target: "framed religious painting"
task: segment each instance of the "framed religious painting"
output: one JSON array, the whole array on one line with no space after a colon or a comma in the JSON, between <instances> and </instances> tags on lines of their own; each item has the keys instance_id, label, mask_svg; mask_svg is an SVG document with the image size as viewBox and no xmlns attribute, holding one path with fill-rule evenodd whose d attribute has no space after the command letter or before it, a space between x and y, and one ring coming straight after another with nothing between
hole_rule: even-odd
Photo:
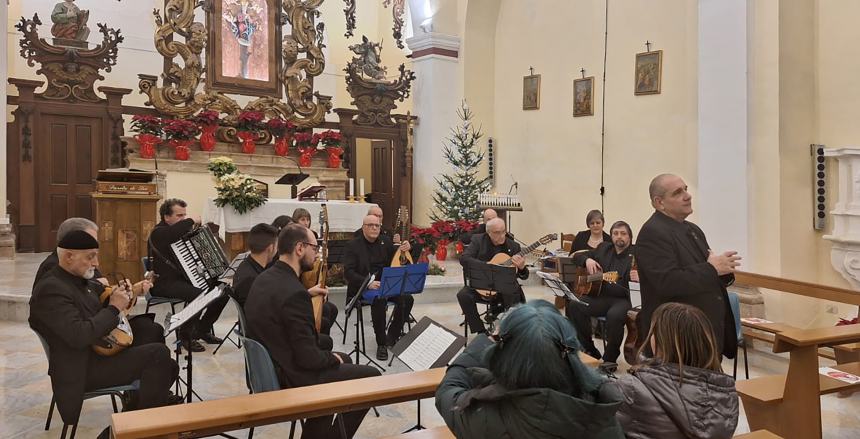
<instances>
[{"instance_id":1,"label":"framed religious painting","mask_svg":"<svg viewBox=\"0 0 860 439\"><path fill-rule=\"evenodd\" d=\"M528 75L523 78L523 110L537 110L540 106L540 86L541 76L539 75Z\"/></svg>"},{"instance_id":2,"label":"framed religious painting","mask_svg":"<svg viewBox=\"0 0 860 439\"><path fill-rule=\"evenodd\" d=\"M574 96L573 113L573 117L589 116L593 116L594 112L593 106L594 100L593 91L594 77L587 77L588 78L575 79L573 85Z\"/></svg>"},{"instance_id":3,"label":"framed religious painting","mask_svg":"<svg viewBox=\"0 0 860 439\"><path fill-rule=\"evenodd\" d=\"M282 85L278 78L281 62L281 30L278 6L280 2L276 0L213 0L208 13L207 24L209 37L206 55L207 72L206 81L208 90L252 96L282 96Z\"/></svg>"},{"instance_id":4,"label":"framed religious painting","mask_svg":"<svg viewBox=\"0 0 860 439\"><path fill-rule=\"evenodd\" d=\"M661 93L662 61L662 50L645 52L636 54L635 71L634 94L638 95L657 94Z\"/></svg>"}]
</instances>

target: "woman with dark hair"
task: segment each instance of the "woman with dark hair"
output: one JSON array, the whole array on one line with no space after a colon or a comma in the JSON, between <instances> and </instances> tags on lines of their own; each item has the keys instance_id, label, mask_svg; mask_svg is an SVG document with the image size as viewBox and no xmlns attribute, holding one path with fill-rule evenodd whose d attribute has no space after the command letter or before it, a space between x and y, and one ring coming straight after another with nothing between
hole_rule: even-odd
<instances>
[{"instance_id":1,"label":"woman with dark hair","mask_svg":"<svg viewBox=\"0 0 860 439\"><path fill-rule=\"evenodd\" d=\"M586 223L588 230L580 231L575 237L571 249L571 253L583 250L595 250L602 242L611 242L611 237L604 231L605 221L604 216L600 210L592 210L587 214Z\"/></svg>"},{"instance_id":2,"label":"woman with dark hair","mask_svg":"<svg viewBox=\"0 0 860 439\"><path fill-rule=\"evenodd\" d=\"M286 226L295 222L290 216L286 215L280 215L274 219L271 225L275 227L278 231L282 230Z\"/></svg>"},{"instance_id":3,"label":"woman with dark hair","mask_svg":"<svg viewBox=\"0 0 860 439\"><path fill-rule=\"evenodd\" d=\"M688 304L666 303L655 309L647 339L654 356L633 368L617 382L625 397L617 416L628 439L660 438L665 439L716 439L731 438L737 425L739 410L734 378L722 373L721 358L710 322L701 310Z\"/></svg>"},{"instance_id":4,"label":"woman with dark hair","mask_svg":"<svg viewBox=\"0 0 860 439\"><path fill-rule=\"evenodd\" d=\"M623 433L615 417L621 396L614 384L602 378L580 361L578 355L580 348L574 328L548 301L535 300L511 309L499 323L498 330L492 337L478 336L450 366L436 393L436 407L448 426L458 438L623 438Z\"/></svg>"},{"instance_id":5,"label":"woman with dark hair","mask_svg":"<svg viewBox=\"0 0 860 439\"><path fill-rule=\"evenodd\" d=\"M297 223L309 228L311 227L311 216L308 210L302 208L298 208L294 210L292 216L292 220Z\"/></svg>"}]
</instances>

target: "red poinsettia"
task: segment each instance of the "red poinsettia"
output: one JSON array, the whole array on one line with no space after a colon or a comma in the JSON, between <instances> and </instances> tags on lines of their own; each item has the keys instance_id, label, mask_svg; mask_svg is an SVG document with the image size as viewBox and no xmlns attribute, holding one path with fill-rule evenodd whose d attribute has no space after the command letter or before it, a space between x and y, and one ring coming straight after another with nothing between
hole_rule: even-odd
<instances>
[{"instance_id":1,"label":"red poinsettia","mask_svg":"<svg viewBox=\"0 0 860 439\"><path fill-rule=\"evenodd\" d=\"M279 117L271 119L266 122L266 128L269 133L274 137L282 137L289 133L295 132L296 126L291 122L283 119Z\"/></svg>"},{"instance_id":2,"label":"red poinsettia","mask_svg":"<svg viewBox=\"0 0 860 439\"><path fill-rule=\"evenodd\" d=\"M265 124L263 123L264 115L262 112L256 111L242 111L238 117L237 129L240 131L245 131L256 132L261 131L265 128Z\"/></svg>"},{"instance_id":3,"label":"red poinsettia","mask_svg":"<svg viewBox=\"0 0 860 439\"><path fill-rule=\"evenodd\" d=\"M165 124L163 129L166 137L170 140L190 140L196 137L200 132L199 127L192 121L184 119L174 119L165 121Z\"/></svg>"},{"instance_id":4,"label":"red poinsettia","mask_svg":"<svg viewBox=\"0 0 860 439\"><path fill-rule=\"evenodd\" d=\"M132 117L131 128L132 130L140 134L148 134L158 136L162 135L162 129L164 122L159 117L147 115L136 115Z\"/></svg>"},{"instance_id":5,"label":"red poinsettia","mask_svg":"<svg viewBox=\"0 0 860 439\"><path fill-rule=\"evenodd\" d=\"M293 137L295 141L297 148L305 148L313 146L313 137L311 133L305 132L297 132Z\"/></svg>"},{"instance_id":6,"label":"red poinsettia","mask_svg":"<svg viewBox=\"0 0 860 439\"><path fill-rule=\"evenodd\" d=\"M317 145L321 144L325 147L340 147L342 142L342 134L338 131L328 130L321 133L313 134L314 139L313 144Z\"/></svg>"}]
</instances>

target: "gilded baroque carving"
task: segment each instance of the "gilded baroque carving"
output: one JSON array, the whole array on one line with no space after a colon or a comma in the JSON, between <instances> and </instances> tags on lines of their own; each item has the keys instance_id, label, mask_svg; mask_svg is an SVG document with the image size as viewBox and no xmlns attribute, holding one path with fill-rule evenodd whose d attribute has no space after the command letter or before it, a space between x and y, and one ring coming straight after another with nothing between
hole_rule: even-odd
<instances>
[{"instance_id":1,"label":"gilded baroque carving","mask_svg":"<svg viewBox=\"0 0 860 439\"><path fill-rule=\"evenodd\" d=\"M396 108L395 100L402 101L409 96L412 82L415 78L414 73L406 69L404 63L399 66L399 77L394 80L386 80L384 76L385 68L381 66L379 55L379 44L371 42L364 36L363 43L349 47L358 55L350 61L345 69L347 89L354 100L350 103L357 107L359 113L355 121L356 125L394 127L396 123L391 116L391 111Z\"/></svg>"},{"instance_id":2,"label":"gilded baroque carving","mask_svg":"<svg viewBox=\"0 0 860 439\"><path fill-rule=\"evenodd\" d=\"M397 47L403 50L404 46L402 35L402 30L404 25L405 9L405 0L383 0L383 6L386 7L393 4L392 9L392 15L394 23L392 28Z\"/></svg>"},{"instance_id":3,"label":"gilded baroque carving","mask_svg":"<svg viewBox=\"0 0 860 439\"><path fill-rule=\"evenodd\" d=\"M37 63L42 65L35 73L44 75L47 79L47 88L40 96L46 99L97 103L103 100L95 93L93 86L96 81L104 79L100 71L110 72L116 63L119 43L124 39L118 30L109 28L99 22L98 27L103 36L103 42L92 49L51 45L38 35L37 26L43 24L36 13L31 21L23 18L14 27L23 34L19 42L21 56L27 60L28 66L33 67Z\"/></svg>"}]
</instances>

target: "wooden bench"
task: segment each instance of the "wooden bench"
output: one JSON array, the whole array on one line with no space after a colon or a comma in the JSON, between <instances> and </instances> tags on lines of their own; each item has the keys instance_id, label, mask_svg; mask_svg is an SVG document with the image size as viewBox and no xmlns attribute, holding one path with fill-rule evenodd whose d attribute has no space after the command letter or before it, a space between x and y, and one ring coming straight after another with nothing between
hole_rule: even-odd
<instances>
[{"instance_id":1,"label":"wooden bench","mask_svg":"<svg viewBox=\"0 0 860 439\"><path fill-rule=\"evenodd\" d=\"M860 388L860 384L851 384L819 375L818 346L832 346L860 341L860 324L804 330L800 329L789 329L775 334L774 353L789 352L790 356L788 373L784 375L768 376L736 382L736 389L743 402L750 429L766 429L788 439L813 439L822 437L820 395ZM838 370L860 376L860 363L848 363L834 366Z\"/></svg>"},{"instance_id":2,"label":"wooden bench","mask_svg":"<svg viewBox=\"0 0 860 439\"><path fill-rule=\"evenodd\" d=\"M432 397L445 374L444 367L430 370L380 376L227 398L180 405L113 414L111 423L113 437L118 439L147 438L191 438L207 436L223 432L332 414Z\"/></svg>"},{"instance_id":3,"label":"wooden bench","mask_svg":"<svg viewBox=\"0 0 860 439\"><path fill-rule=\"evenodd\" d=\"M455 435L450 430L447 426L439 426L441 427L430 428L413 432L405 433L394 436L390 436L384 439L456 439Z\"/></svg>"},{"instance_id":4,"label":"wooden bench","mask_svg":"<svg viewBox=\"0 0 860 439\"><path fill-rule=\"evenodd\" d=\"M759 430L748 433L734 436L733 439L782 439L781 437L766 430Z\"/></svg>"}]
</instances>

